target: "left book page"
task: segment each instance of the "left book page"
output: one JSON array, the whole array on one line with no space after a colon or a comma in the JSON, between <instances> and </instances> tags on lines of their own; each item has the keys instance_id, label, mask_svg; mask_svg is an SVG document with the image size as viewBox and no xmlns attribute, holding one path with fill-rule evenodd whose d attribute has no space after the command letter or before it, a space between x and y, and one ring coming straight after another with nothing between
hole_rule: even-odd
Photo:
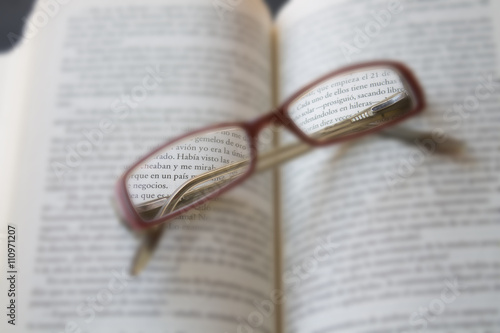
<instances>
[{"instance_id":1,"label":"left book page","mask_svg":"<svg viewBox=\"0 0 500 333\"><path fill-rule=\"evenodd\" d=\"M31 54L24 67L29 74L29 82L24 93L21 151L14 177L16 185L8 220L16 229L15 326L2 321L3 332L235 332L247 323L249 316L274 287L274 211L271 173L260 175L215 202L208 204L170 225L150 266L136 279L127 274L138 243L116 219L111 204L115 179L137 158L168 139L206 125L255 117L270 109L272 103L271 64L271 20L268 10L260 0L247 1L222 12L209 1L92 1L66 3L54 8L41 1L32 14L32 20L48 20L26 28L24 46ZM269 315L257 329L263 332L275 331L275 318ZM2 277L2 295L8 286Z\"/></svg>"}]
</instances>

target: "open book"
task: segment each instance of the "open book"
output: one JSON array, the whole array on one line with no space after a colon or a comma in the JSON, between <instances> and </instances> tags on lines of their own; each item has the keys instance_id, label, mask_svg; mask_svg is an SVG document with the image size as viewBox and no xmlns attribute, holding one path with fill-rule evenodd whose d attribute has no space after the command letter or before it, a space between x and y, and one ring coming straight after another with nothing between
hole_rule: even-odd
<instances>
[{"instance_id":1,"label":"open book","mask_svg":"<svg viewBox=\"0 0 500 333\"><path fill-rule=\"evenodd\" d=\"M6 83L2 96L3 144L9 147L2 172L2 234L16 235L13 267L8 267L7 245L2 245L2 272L16 271L1 279L2 332L414 332L500 332L500 87L497 77L500 61L500 13L497 1L291 1L274 22L262 1L129 0L41 1L33 12L22 44L8 62ZM407 63L421 81L429 100L426 112L406 124L417 129L442 130L466 142L466 158L458 159L423 153L420 147L373 135L343 145L320 149L275 171L257 175L222 197L171 223L149 267L136 279L127 274L138 242L119 224L110 202L115 180L137 158L168 139L205 125L258 117L314 79L347 63L377 59L393 59Z\"/></svg>"}]
</instances>

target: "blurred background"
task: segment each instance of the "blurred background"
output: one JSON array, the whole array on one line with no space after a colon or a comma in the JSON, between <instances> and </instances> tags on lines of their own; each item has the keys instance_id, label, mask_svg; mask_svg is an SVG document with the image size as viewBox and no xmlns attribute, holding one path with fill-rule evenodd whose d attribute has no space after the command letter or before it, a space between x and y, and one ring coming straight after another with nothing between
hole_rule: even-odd
<instances>
[{"instance_id":1,"label":"blurred background","mask_svg":"<svg viewBox=\"0 0 500 333\"><path fill-rule=\"evenodd\" d=\"M17 35L21 35L21 31L23 27L24 18L26 18L32 7L34 0L4 0L0 2L0 52L6 52L11 48L11 44L7 38L7 34L11 32L15 33ZM273 12L275 14L286 0L266 0Z\"/></svg>"},{"instance_id":2,"label":"blurred background","mask_svg":"<svg viewBox=\"0 0 500 333\"><path fill-rule=\"evenodd\" d=\"M210 6L218 0L200 0L205 11L184 12L185 2L157 12L166 0L137 12L135 6L112 14L105 11L111 0L77 0L83 12L57 20L39 36L33 52L13 66L0 67L0 103L0 114L0 134L7 133L10 118L30 120L17 122L19 142L0 140L0 149L7 145L11 154L0 154L0 175L13 184L0 179L5 195L0 202L0 211L17 212L7 223L19 224L21 265L19 325L30 328L21 332L125 333L150 332L242 332L240 318L265 317L254 332L408 332L428 326L427 332L500 333L500 79L500 0L405 1L400 9L387 5L398 1L388 0L351 1L266 0L274 15L289 1L289 8L280 15L276 65L271 65L268 26L242 19L220 20ZM387 59L401 61L413 70L425 90L428 106L424 114L411 120L406 129L432 131L466 142L465 155L459 157L434 154L435 143L411 138L402 143L389 137L367 137L346 146L319 149L304 159L295 161L282 168L282 184L276 184L268 173L255 178L251 182L172 225L146 273L132 278L128 274L138 241L120 224L110 203L116 178L133 161L166 140L197 128L242 117L255 118L271 108L273 91L284 98L320 76L349 63ZM8 33L20 34L36 0L1 0L0 5L0 54L13 49ZM149 25L144 16L162 28L179 27L183 43L139 28ZM159 88L140 104L148 93L143 79L158 78ZM324 264L311 259L325 243L328 251ZM275 286L286 290L286 301L274 298ZM8 170L1 160L20 150ZM117 119L109 133L100 127L110 119ZM124 281L122 287L109 291L109 282ZM286 206L274 208L275 192ZM275 66L278 86L273 89L271 73ZM190 32L205 29L204 39ZM117 0L117 7L126 7L129 1ZM251 18L269 19L258 12ZM86 10L99 2L97 12ZM10 168L21 176L11 178ZM131 103L134 91L141 95Z\"/></svg>"}]
</instances>

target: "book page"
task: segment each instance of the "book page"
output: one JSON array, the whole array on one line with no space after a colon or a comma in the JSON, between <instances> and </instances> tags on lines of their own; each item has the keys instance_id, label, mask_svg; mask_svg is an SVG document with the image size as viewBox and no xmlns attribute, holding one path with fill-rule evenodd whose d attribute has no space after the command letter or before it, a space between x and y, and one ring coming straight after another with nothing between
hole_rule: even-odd
<instances>
[{"instance_id":1,"label":"book page","mask_svg":"<svg viewBox=\"0 0 500 333\"><path fill-rule=\"evenodd\" d=\"M464 157L455 159L433 153L434 141L407 144L373 135L340 147L323 148L284 167L282 172L283 218L283 286L286 292L284 311L284 332L495 332L500 330L500 179L498 175L500 168L500 86L498 78L499 55L498 4L492 1L307 1L294 0L281 14L278 21L280 59L281 100L285 99L310 81L346 64L377 59L399 60L410 66L420 80L427 96L428 105L423 114L405 124L414 128L442 131L466 142Z\"/></svg>"},{"instance_id":2,"label":"book page","mask_svg":"<svg viewBox=\"0 0 500 333\"><path fill-rule=\"evenodd\" d=\"M26 35L31 54L30 84L25 93L22 153L17 165L16 189L8 223L15 228L17 240L14 283L17 293L11 297L15 306L9 324L2 318L2 332L82 332L233 332L252 321L263 299L274 286L274 226L273 181L271 173L260 175L216 200L182 216L169 225L159 248L147 269L136 279L128 274L138 242L119 222L112 208L113 187L118 176L138 158L169 139L207 125L254 118L268 111L272 105L271 64L271 18L262 1L248 1L223 10L209 2L200 0L156 1L91 1L66 2L57 7L37 7L32 14L35 19L51 18ZM254 330L271 333L275 326L274 313L270 310ZM2 278L2 291L7 285L6 279Z\"/></svg>"}]
</instances>

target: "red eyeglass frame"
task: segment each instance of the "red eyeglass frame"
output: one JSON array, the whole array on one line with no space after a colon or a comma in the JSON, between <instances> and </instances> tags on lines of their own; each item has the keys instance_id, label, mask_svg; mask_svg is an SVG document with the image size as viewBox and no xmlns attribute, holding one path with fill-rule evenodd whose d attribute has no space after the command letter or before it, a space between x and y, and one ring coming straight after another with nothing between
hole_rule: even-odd
<instances>
[{"instance_id":1,"label":"red eyeglass frame","mask_svg":"<svg viewBox=\"0 0 500 333\"><path fill-rule=\"evenodd\" d=\"M395 61L374 61L347 66L323 76L307 85L291 96L281 106L265 115L250 121L223 123L207 127L186 134L169 141L142 158L120 177L115 187L115 191L118 214L132 230L142 230L156 226L174 218L222 194L243 182L253 174L257 161L257 139L261 130L269 124L274 123L285 127L309 145L318 147L349 140L378 131L407 119L422 111L426 104L423 91L412 71L402 63ZM143 220L137 212L127 192L127 180L132 172L147 160L156 155L162 150L174 143L196 134L226 127L237 127L245 131L250 141L251 153L251 161L248 170L233 182L216 190L212 193L178 210L172 212L156 220L150 221ZM349 71L378 66L390 68L397 71L405 80L413 95L415 102L414 108L405 115L373 129L329 140L318 141L305 134L292 120L288 113L289 105L307 91L321 82Z\"/></svg>"}]
</instances>

